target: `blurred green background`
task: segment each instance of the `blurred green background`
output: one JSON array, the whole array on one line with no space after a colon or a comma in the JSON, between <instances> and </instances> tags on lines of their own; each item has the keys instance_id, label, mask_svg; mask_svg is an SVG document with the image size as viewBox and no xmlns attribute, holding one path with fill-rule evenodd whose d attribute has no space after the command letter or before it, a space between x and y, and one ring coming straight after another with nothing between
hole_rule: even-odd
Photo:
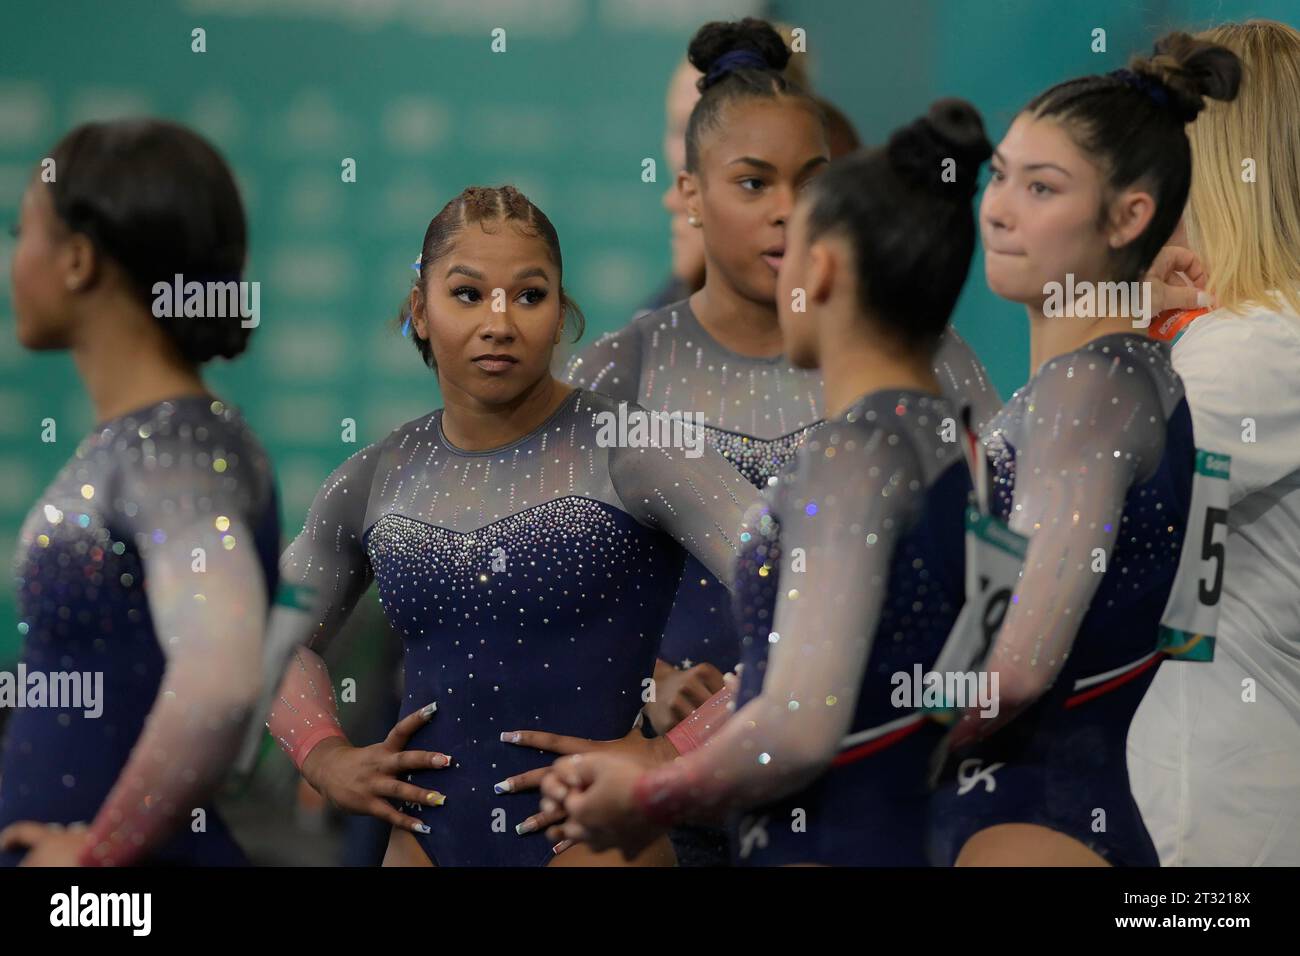
<instances>
[{"instance_id":1,"label":"blurred green background","mask_svg":"<svg viewBox=\"0 0 1300 956\"><path fill-rule=\"evenodd\" d=\"M11 224L33 167L63 133L84 120L153 113L187 123L211 138L236 169L250 214L251 257L246 277L262 282L262 324L244 358L209 368L213 387L244 410L278 468L285 536L297 533L312 495L330 470L358 448L439 404L436 382L390 326L429 218L467 184L513 182L549 213L563 241L567 283L589 318L587 339L624 323L667 274L667 221L660 199L669 175L661 154L665 85L693 30L706 20L760 14L806 29L815 87L851 116L866 142L877 142L940 95L962 95L982 110L995 140L1029 96L1066 76L1115 69L1166 30L1258 16L1300 21L1296 0L1160 0L1069 5L1051 0L946 0L741 3L694 0L148 0L7 2L0 30L0 218ZM24 514L94 421L67 354L26 354L15 344L8 274L12 243L6 232L0 254L0 552L9 560ZM987 293L977 261L957 315L957 326L976 348L1004 397L1026 378L1028 355L1023 314ZM15 659L18 643L12 581L0 589L0 667ZM59 442L40 443L40 421L58 421ZM641 182L642 158L657 159L659 183ZM357 444L341 442L343 418L357 421ZM205 29L207 53L191 52L191 29ZM356 159L357 182L341 182L341 161ZM506 53L491 52L491 32L506 30ZM1106 30L1106 53L1091 52L1095 28Z\"/></svg>"}]
</instances>

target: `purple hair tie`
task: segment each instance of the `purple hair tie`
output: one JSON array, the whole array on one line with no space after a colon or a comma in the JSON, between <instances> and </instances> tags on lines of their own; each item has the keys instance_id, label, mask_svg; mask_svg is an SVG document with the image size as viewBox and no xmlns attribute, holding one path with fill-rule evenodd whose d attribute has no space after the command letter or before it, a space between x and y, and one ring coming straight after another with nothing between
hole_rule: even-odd
<instances>
[{"instance_id":1,"label":"purple hair tie","mask_svg":"<svg viewBox=\"0 0 1300 956\"><path fill-rule=\"evenodd\" d=\"M717 82L726 74L738 69L770 69L768 62L758 51L746 49L737 49L726 52L714 62L706 76L705 83L706 88Z\"/></svg>"}]
</instances>

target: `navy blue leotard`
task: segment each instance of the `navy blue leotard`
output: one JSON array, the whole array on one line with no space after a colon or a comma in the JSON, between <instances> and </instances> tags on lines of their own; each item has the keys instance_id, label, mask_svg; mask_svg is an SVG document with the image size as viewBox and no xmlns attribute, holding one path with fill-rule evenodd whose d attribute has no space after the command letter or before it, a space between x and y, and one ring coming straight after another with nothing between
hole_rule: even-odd
<instances>
[{"instance_id":1,"label":"navy blue leotard","mask_svg":"<svg viewBox=\"0 0 1300 956\"><path fill-rule=\"evenodd\" d=\"M536 795L495 794L494 783L554 761L554 755L500 742L504 730L536 729L594 739L622 738L637 720L686 551L728 581L740 518L758 493L701 439L698 448L610 446L602 428L619 406L604 396L577 389L535 431L505 447L475 453L454 447L442 432L442 410L408 423L347 461L326 481L299 536L281 561L287 583L313 591L312 616L321 638L329 635L373 580L387 617L405 641L403 715L436 701L437 713L411 740L408 748L452 754L454 767L410 774L411 783L446 794L442 807L403 807L432 830L417 840L436 865L540 865L553 856L544 834L517 835L513 826L536 809ZM295 735L308 735L328 717L312 698L287 699L276 702ZM290 751L298 744L280 734Z\"/></svg>"},{"instance_id":2,"label":"navy blue leotard","mask_svg":"<svg viewBox=\"0 0 1300 956\"><path fill-rule=\"evenodd\" d=\"M179 702L195 709L213 698L193 681L221 675L221 620L214 619L215 645L190 647L205 613L219 617L256 588L264 597L275 592L280 541L275 489L269 461L237 411L210 397L185 397L163 402L105 421L86 437L32 509L22 528L16 563L20 627L25 633L20 668L28 676L42 674L50 687L80 675L102 675L102 696L95 707L68 699L14 709L7 724L0 775L0 828L19 820L67 823L93 820L125 767L163 685L165 671L198 676L173 691ZM147 856L145 862L188 865L240 865L246 859L212 806L207 806L205 828L195 833L190 811L180 817L185 825ZM192 773L207 754L162 753L160 775ZM258 580L224 572L220 553L249 554L237 567ZM192 546L205 548L206 571L199 574ZM22 854L0 854L0 863L14 864ZM207 719L200 710L187 709L190 719Z\"/></svg>"},{"instance_id":3,"label":"navy blue leotard","mask_svg":"<svg viewBox=\"0 0 1300 956\"><path fill-rule=\"evenodd\" d=\"M793 457L806 432L823 418L821 371L794 368L782 357L764 358L739 355L722 346L702 327L687 299L636 318L621 329L600 337L568 363L567 380L618 399L667 413L694 411L702 416L707 440L756 487L765 487ZM706 661L727 672L739 660L739 645L725 589L704 569L688 558L661 650L661 658L680 667ZM951 327L945 333L935 359L935 370L945 395L955 403L970 405L976 426L993 415L1001 404L977 357Z\"/></svg>"},{"instance_id":4,"label":"navy blue leotard","mask_svg":"<svg viewBox=\"0 0 1300 956\"><path fill-rule=\"evenodd\" d=\"M893 390L869 394L810 434L794 462L747 519L735 582L735 604L744 661L738 708L761 692L779 704L780 689L768 682L768 659L777 643L799 639L799 668L825 667L825 681L791 708L851 707L851 717L831 766L804 788L748 811L732 823L734 860L739 865L825 864L832 865L923 865L927 769L943 730L910 699L896 700L897 674L912 676L917 665L927 672L942 648L964 600L964 517L972 483L959 441L944 440L942 423L955 414L949 402L917 392ZM833 700L835 686L856 686L856 702ZM807 551L807 567L800 566L795 549Z\"/></svg>"},{"instance_id":5,"label":"navy blue leotard","mask_svg":"<svg viewBox=\"0 0 1300 956\"><path fill-rule=\"evenodd\" d=\"M1004 823L1037 824L1072 836L1113 864L1158 865L1157 857L1130 790L1125 749L1128 727L1162 657L1157 651L1158 628L1177 569L1190 502L1195 450L1189 411L1166 345L1132 333L1102 336L1077 351L1052 359L1015 395L984 436L995 473L995 509L1032 542L1015 611L1009 612L996 643L1013 637L1007 661L1045 672L1051 686L1029 707L982 742L951 754L932 806L931 858L938 865L952 865L967 840L981 829ZM1048 535L1051 547L1034 555L1037 535ZM1103 573L1097 550L1108 555ZM1026 615L1013 627L1013 612Z\"/></svg>"}]
</instances>

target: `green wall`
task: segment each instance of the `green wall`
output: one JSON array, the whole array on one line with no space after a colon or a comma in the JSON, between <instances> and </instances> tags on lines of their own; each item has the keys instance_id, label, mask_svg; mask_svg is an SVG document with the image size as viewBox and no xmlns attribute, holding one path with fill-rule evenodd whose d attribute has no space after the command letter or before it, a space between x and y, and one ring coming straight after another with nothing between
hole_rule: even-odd
<instances>
[{"instance_id":1,"label":"green wall","mask_svg":"<svg viewBox=\"0 0 1300 956\"><path fill-rule=\"evenodd\" d=\"M32 168L63 132L85 119L152 113L188 123L212 138L237 170L250 213L252 246L247 278L262 282L262 322L248 355L210 370L216 390L240 405L276 460L286 535L296 533L315 488L341 459L439 402L434 378L389 327L429 218L466 184L514 182L549 213L564 241L567 284L589 316L589 337L622 324L664 275L667 264L661 147L664 84L695 26L760 10L807 29L816 84L854 119L867 141L876 141L941 95L963 95L984 111L995 138L1029 95L1070 74L1116 68L1168 26L1258 15L1287 18L1292 3L1178 2L1064 4L1047 0L756 3L665 0L374 0L244 0L11 2L0 30L0 218L12 222ZM8 561L24 514L93 422L67 354L28 355L15 344L8 278L12 239L0 238L0 554ZM1022 314L988 294L977 261L956 319L1006 395L1026 377L1027 353ZM12 659L18 644L11 583L0 586L0 665ZM49 416L58 422L59 442L41 444L39 422ZM1090 53L1092 28L1106 28L1109 53ZM661 163L659 183L641 182L642 158ZM340 441L343 418L357 421L357 444ZM345 156L357 160L357 183L340 181ZM506 53L491 53L491 30L506 29ZM193 28L206 29L207 53L191 52Z\"/></svg>"}]
</instances>

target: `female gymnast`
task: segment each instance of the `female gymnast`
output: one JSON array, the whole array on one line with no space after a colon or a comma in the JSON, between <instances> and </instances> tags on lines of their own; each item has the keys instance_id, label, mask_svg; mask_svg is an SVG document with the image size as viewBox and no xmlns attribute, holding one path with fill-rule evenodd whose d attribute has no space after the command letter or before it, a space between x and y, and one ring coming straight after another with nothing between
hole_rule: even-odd
<instances>
[{"instance_id":1,"label":"female gymnast","mask_svg":"<svg viewBox=\"0 0 1300 956\"><path fill-rule=\"evenodd\" d=\"M258 319L238 292L246 251L246 218L231 171L210 144L185 128L157 120L88 123L67 134L51 152L53 178L34 177L24 196L12 274L18 340L30 350L70 349L98 423L36 503L21 530L17 569L22 661L28 676L83 693L13 710L7 729L0 778L0 863L32 865L238 865L247 861L208 801L231 765L258 698L267 601L276 588L280 528L270 461L238 413L210 392L198 369L210 359L241 354ZM206 292L179 311L167 307L177 275ZM224 309L205 293L216 283L226 299Z\"/></svg>"},{"instance_id":2,"label":"female gymnast","mask_svg":"<svg viewBox=\"0 0 1300 956\"><path fill-rule=\"evenodd\" d=\"M1166 346L1145 336L1138 304L1104 306L1098 291L1093 315L1061 315L1052 310L1050 284L1136 284L1173 232L1187 197L1192 165L1185 128L1211 98L1231 100L1241 78L1238 59L1224 48L1175 33L1160 40L1151 59L1135 59L1127 70L1063 82L1033 99L1014 121L994 155L992 179L981 202L981 226L989 287L1028 310L1034 374L993 422L984 439L996 474L997 511L1030 540L1022 576L984 666L999 682L1000 712L988 719L968 710L957 723L932 807L932 855L939 865L1156 865L1157 857L1130 790L1124 750L1129 724L1162 658L1157 639L1183 547L1196 459L1191 416Z\"/></svg>"},{"instance_id":3,"label":"female gymnast","mask_svg":"<svg viewBox=\"0 0 1300 956\"><path fill-rule=\"evenodd\" d=\"M818 101L788 77L791 53L775 29L763 20L706 23L690 42L689 59L701 75L701 94L687 125L685 163L677 181L691 224L702 232L706 262L704 287L686 299L648 314L597 340L568 364L568 380L616 399L667 412L693 411L702 415L708 440L757 487L764 487L792 457L805 432L823 418L821 372L796 366L783 354L778 309L776 277L786 246L785 229L796 199L830 161L825 114ZM735 665L740 651L723 586L688 561L656 671L659 697L684 704L673 709L647 707L656 730L666 731L722 685L721 674ZM1001 403L974 354L949 329L935 361L944 393L973 404L977 422L992 416ZM687 696L675 692L683 681L690 681Z\"/></svg>"},{"instance_id":4,"label":"female gymnast","mask_svg":"<svg viewBox=\"0 0 1300 956\"><path fill-rule=\"evenodd\" d=\"M634 854L674 823L750 811L734 828L733 847L738 863L921 865L925 860L927 774L930 756L944 731L917 706L896 697L897 675L931 668L964 600L964 518L972 483L960 435L945 435L943 423L959 415L934 374L934 356L969 269L976 238L972 207L979 166L992 152L978 115L967 103L949 99L892 136L886 147L838 160L806 189L791 220L777 293L785 352L798 367L822 369L828 420L808 436L793 461L746 517L735 583L744 661L737 711L702 746L670 764L648 770L617 754L591 753L560 759L541 784L545 797L569 815L550 834ZM790 308L796 288L806 293L806 312Z\"/></svg>"},{"instance_id":5,"label":"female gymnast","mask_svg":"<svg viewBox=\"0 0 1300 956\"><path fill-rule=\"evenodd\" d=\"M616 401L554 380L547 371L567 315L581 318L564 291L559 238L547 217L514 188L469 188L433 218L423 240L419 278L406 304L414 343L437 376L446 406L397 428L387 438L350 457L327 479L280 567L285 580L302 593L312 647L331 636L373 580L388 618L405 639L403 718L385 743L356 749L341 735L329 674L313 649L299 648L289 665L268 725L308 780L338 807L384 818L395 826L392 859L411 855L407 832L418 837L417 861L426 865L618 864L617 854L595 857L583 847L557 857L542 833L506 824L517 798L503 794L502 780L545 763L546 757L500 739L515 728L546 727L582 737L620 738L634 726L686 552L728 582L740 518L758 493L694 430L670 441L608 427L620 418ZM638 862L671 864L665 843Z\"/></svg>"}]
</instances>

